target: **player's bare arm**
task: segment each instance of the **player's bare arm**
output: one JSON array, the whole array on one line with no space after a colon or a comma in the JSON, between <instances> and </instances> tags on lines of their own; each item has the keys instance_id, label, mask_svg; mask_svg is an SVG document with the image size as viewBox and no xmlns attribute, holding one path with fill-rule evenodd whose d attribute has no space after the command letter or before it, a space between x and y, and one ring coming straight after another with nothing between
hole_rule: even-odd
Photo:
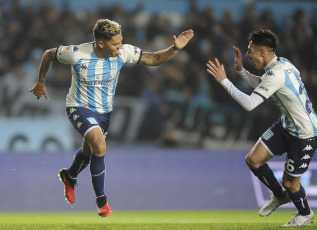
<instances>
[{"instance_id":1,"label":"player's bare arm","mask_svg":"<svg viewBox=\"0 0 317 230\"><path fill-rule=\"evenodd\" d=\"M179 50L183 49L193 37L195 35L194 34L193 30L188 30L183 32L177 37L175 35L173 36L174 44L168 48L164 50L159 51L152 53L144 52L140 61L141 64L153 66L157 66L162 64L168 61L177 54Z\"/></svg>"},{"instance_id":2,"label":"player's bare arm","mask_svg":"<svg viewBox=\"0 0 317 230\"><path fill-rule=\"evenodd\" d=\"M220 83L225 79L227 78L223 63L221 66L217 58L215 58L215 63L209 60L207 64L207 72L214 77L217 82Z\"/></svg>"},{"instance_id":3,"label":"player's bare arm","mask_svg":"<svg viewBox=\"0 0 317 230\"><path fill-rule=\"evenodd\" d=\"M233 46L233 47L235 54L235 59L234 64L235 62L235 68L237 71L241 71L243 67L242 60L242 58L240 50L238 47Z\"/></svg>"},{"instance_id":4,"label":"player's bare arm","mask_svg":"<svg viewBox=\"0 0 317 230\"><path fill-rule=\"evenodd\" d=\"M46 91L45 82L46 76L51 66L52 61L56 61L56 55L55 57L56 52L56 48L51 48L53 49L46 50L44 54L43 55L40 67L39 75L38 79L36 83L30 91L31 92L39 99L43 94L47 101L49 98Z\"/></svg>"}]
</instances>

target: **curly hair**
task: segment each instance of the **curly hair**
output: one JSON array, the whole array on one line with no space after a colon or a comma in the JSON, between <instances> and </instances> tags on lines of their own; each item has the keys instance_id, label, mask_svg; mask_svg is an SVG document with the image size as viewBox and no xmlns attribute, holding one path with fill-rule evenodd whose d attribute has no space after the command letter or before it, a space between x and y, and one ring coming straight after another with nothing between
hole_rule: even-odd
<instances>
[{"instance_id":1,"label":"curly hair","mask_svg":"<svg viewBox=\"0 0 317 230\"><path fill-rule=\"evenodd\" d=\"M270 30L257 30L259 31L255 31L249 34L248 41L251 42L256 45L265 46L271 48L275 51L277 47L279 40L276 34L275 34Z\"/></svg>"},{"instance_id":2,"label":"curly hair","mask_svg":"<svg viewBox=\"0 0 317 230\"><path fill-rule=\"evenodd\" d=\"M93 33L95 40L111 40L112 37L121 33L121 25L114 21L112 21L108 19L99 19L96 23L93 29Z\"/></svg>"}]
</instances>

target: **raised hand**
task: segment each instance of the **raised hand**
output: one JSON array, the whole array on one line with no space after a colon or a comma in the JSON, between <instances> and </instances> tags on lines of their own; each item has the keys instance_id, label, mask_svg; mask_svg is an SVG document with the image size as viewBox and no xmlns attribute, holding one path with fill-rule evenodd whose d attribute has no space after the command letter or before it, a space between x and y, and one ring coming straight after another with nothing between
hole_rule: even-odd
<instances>
[{"instance_id":1,"label":"raised hand","mask_svg":"<svg viewBox=\"0 0 317 230\"><path fill-rule=\"evenodd\" d=\"M194 34L193 30L189 29L191 30L189 30L182 32L177 38L175 35L173 36L174 44L175 48L179 50L185 47L189 41L193 38Z\"/></svg>"},{"instance_id":2,"label":"raised hand","mask_svg":"<svg viewBox=\"0 0 317 230\"><path fill-rule=\"evenodd\" d=\"M215 63L209 60L207 64L207 72L213 76L218 83L222 82L223 80L227 78L223 63L221 66L217 58L215 58Z\"/></svg>"},{"instance_id":3,"label":"raised hand","mask_svg":"<svg viewBox=\"0 0 317 230\"><path fill-rule=\"evenodd\" d=\"M233 48L235 52L235 68L237 71L241 71L243 66L242 63L242 59L240 49L234 46L233 47Z\"/></svg>"}]
</instances>

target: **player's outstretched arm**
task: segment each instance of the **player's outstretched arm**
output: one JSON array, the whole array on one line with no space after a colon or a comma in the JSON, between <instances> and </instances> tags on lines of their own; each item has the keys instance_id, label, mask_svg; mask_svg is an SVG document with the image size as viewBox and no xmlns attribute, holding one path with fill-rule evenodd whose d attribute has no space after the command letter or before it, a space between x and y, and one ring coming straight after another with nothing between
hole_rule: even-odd
<instances>
[{"instance_id":1,"label":"player's outstretched arm","mask_svg":"<svg viewBox=\"0 0 317 230\"><path fill-rule=\"evenodd\" d=\"M264 101L262 97L255 93L248 95L242 92L233 85L227 78L223 63L221 65L216 57L214 62L213 62L209 60L207 64L207 72L214 77L215 80L223 86L223 87L235 101L239 103L242 107L248 111L251 111Z\"/></svg>"},{"instance_id":2,"label":"player's outstretched arm","mask_svg":"<svg viewBox=\"0 0 317 230\"><path fill-rule=\"evenodd\" d=\"M51 48L53 49L46 50L42 57L38 79L36 83L33 87L33 88L29 90L31 92L39 99L43 94L47 101L49 98L46 91L45 82L46 76L51 66L52 61L56 61L56 55L55 57L56 52L56 48Z\"/></svg>"},{"instance_id":3,"label":"player's outstretched arm","mask_svg":"<svg viewBox=\"0 0 317 230\"><path fill-rule=\"evenodd\" d=\"M189 30L182 32L177 38L174 34L173 38L174 44L168 48L164 50L159 51L152 53L144 52L141 59L140 63L145 65L156 66L160 65L168 61L173 57L176 55L179 50L184 48L192 38L193 38L194 34L193 30Z\"/></svg>"}]
</instances>

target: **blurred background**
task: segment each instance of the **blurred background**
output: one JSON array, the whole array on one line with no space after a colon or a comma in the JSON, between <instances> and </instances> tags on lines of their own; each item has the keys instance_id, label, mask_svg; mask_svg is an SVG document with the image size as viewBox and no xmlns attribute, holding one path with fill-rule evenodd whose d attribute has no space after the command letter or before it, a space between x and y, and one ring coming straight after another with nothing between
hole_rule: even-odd
<instances>
[{"instance_id":1,"label":"blurred background","mask_svg":"<svg viewBox=\"0 0 317 230\"><path fill-rule=\"evenodd\" d=\"M216 57L225 65L228 77L238 88L249 94L253 90L236 75L234 68L234 54L232 46L238 46L244 56L248 45L247 38L250 32L257 29L269 29L276 33L280 39L277 55L288 59L298 68L313 105L317 104L317 67L316 63L317 53L317 3L313 1L277 0L267 1L245 0L93 0L89 1L79 0L0 0L0 210L91 210L95 208L93 190L90 181L88 168L78 178L76 205L70 206L63 200L63 185L57 179L56 174L62 167L69 167L75 152L81 145L82 137L76 133L67 118L65 111L65 98L71 82L70 66L54 63L47 77L46 85L50 100L37 99L28 91L36 82L41 58L45 50L62 45L78 44L93 41L92 29L98 18L108 18L122 24L124 43L135 45L148 52L164 49L173 44L172 37L188 29L194 29L195 36L186 47L167 63L158 67L127 64L121 71L118 83L109 133L107 137L107 174L106 187L112 209L252 209L262 205L268 200L268 193L250 174L244 162L244 157L263 132L281 115L270 100L250 112L246 112L207 74L205 66L208 60ZM313 161L309 172L303 179L311 200L317 199L315 166ZM271 164L280 177L285 156ZM263 73L254 69L245 58L243 67L259 75Z\"/></svg>"}]
</instances>

